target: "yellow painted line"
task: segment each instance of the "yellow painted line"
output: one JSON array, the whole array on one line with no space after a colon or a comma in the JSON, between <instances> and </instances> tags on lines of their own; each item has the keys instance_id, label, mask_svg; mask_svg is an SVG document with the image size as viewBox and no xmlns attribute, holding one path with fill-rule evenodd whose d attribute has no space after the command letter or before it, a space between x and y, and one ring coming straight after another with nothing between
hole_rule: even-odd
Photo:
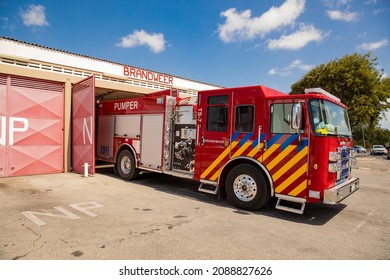
<instances>
[{"instance_id":1,"label":"yellow painted line","mask_svg":"<svg viewBox=\"0 0 390 280\"><path fill-rule=\"evenodd\" d=\"M287 147L276 157L266 166L269 169L267 170L272 170L272 168L276 166L283 158L295 148L296 148L296 145L290 145Z\"/></svg>"},{"instance_id":2,"label":"yellow painted line","mask_svg":"<svg viewBox=\"0 0 390 280\"><path fill-rule=\"evenodd\" d=\"M273 180L276 181L278 179L284 174L298 162L304 157L307 155L308 151L308 147L305 147L285 165L281 168L274 174L272 176Z\"/></svg>"},{"instance_id":3,"label":"yellow painted line","mask_svg":"<svg viewBox=\"0 0 390 280\"><path fill-rule=\"evenodd\" d=\"M263 143L260 143L260 147L259 148L259 144L254 147L247 156L250 157L252 157L263 148Z\"/></svg>"},{"instance_id":4,"label":"yellow painted line","mask_svg":"<svg viewBox=\"0 0 390 280\"><path fill-rule=\"evenodd\" d=\"M235 153L231 158L237 157L241 155L247 148L249 146L252 144L252 141L248 141L238 150ZM218 177L221 171L222 167L221 167L214 173L210 179L212 181L216 180Z\"/></svg>"},{"instance_id":5,"label":"yellow painted line","mask_svg":"<svg viewBox=\"0 0 390 280\"><path fill-rule=\"evenodd\" d=\"M247 142L243 144L241 148L234 153L236 154L233 154L232 158L239 156L247 149L247 147L251 145L252 143L252 141L247 141Z\"/></svg>"},{"instance_id":6,"label":"yellow painted line","mask_svg":"<svg viewBox=\"0 0 390 280\"><path fill-rule=\"evenodd\" d=\"M306 189L307 185L307 180L304 180L301 184L289 193L287 194L292 196L296 196L300 193L305 189Z\"/></svg>"},{"instance_id":7,"label":"yellow painted line","mask_svg":"<svg viewBox=\"0 0 390 280\"><path fill-rule=\"evenodd\" d=\"M218 157L201 175L201 179L205 178L223 159L224 158L227 156L231 149L233 149L238 143L239 142L235 141L231 143Z\"/></svg>"},{"instance_id":8,"label":"yellow painted line","mask_svg":"<svg viewBox=\"0 0 390 280\"><path fill-rule=\"evenodd\" d=\"M297 179L303 174L306 172L307 168L307 164L305 162L305 164L301 166L298 170L289 177L281 184L275 189L276 194L277 193L280 193Z\"/></svg>"},{"instance_id":9,"label":"yellow painted line","mask_svg":"<svg viewBox=\"0 0 390 280\"><path fill-rule=\"evenodd\" d=\"M259 161L261 162L266 160L276 149L280 147L280 144L273 144L272 146L265 151L263 155L258 158Z\"/></svg>"},{"instance_id":10,"label":"yellow painted line","mask_svg":"<svg viewBox=\"0 0 390 280\"><path fill-rule=\"evenodd\" d=\"M211 181L215 181L218 177L221 171L222 167L220 167L217 172L216 171L210 179Z\"/></svg>"}]
</instances>

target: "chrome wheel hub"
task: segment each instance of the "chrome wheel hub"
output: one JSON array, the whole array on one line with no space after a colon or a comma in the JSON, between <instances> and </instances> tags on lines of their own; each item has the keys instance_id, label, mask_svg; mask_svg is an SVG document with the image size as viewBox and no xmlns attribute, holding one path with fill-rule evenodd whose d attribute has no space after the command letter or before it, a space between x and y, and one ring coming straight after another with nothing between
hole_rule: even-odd
<instances>
[{"instance_id":1,"label":"chrome wheel hub","mask_svg":"<svg viewBox=\"0 0 390 280\"><path fill-rule=\"evenodd\" d=\"M131 162L129 158L127 157L123 157L121 160L121 169L124 174L128 174L130 171L131 166Z\"/></svg>"},{"instance_id":2,"label":"chrome wheel hub","mask_svg":"<svg viewBox=\"0 0 390 280\"><path fill-rule=\"evenodd\" d=\"M241 200L246 202L250 201L256 196L257 190L257 186L255 181L251 176L243 174L244 175L240 175L234 180L233 187L234 192L237 198Z\"/></svg>"}]
</instances>

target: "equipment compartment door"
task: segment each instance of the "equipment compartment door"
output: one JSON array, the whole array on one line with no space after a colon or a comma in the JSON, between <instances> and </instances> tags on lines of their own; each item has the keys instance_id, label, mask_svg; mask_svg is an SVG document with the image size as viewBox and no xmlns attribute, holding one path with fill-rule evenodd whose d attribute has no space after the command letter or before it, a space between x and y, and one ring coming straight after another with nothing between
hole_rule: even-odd
<instances>
[{"instance_id":1,"label":"equipment compartment door","mask_svg":"<svg viewBox=\"0 0 390 280\"><path fill-rule=\"evenodd\" d=\"M98 132L97 143L97 149L96 154L99 159L111 160L114 158L113 151L114 136L115 122L115 116L109 116L100 115L98 117L97 134Z\"/></svg>"},{"instance_id":2,"label":"equipment compartment door","mask_svg":"<svg viewBox=\"0 0 390 280\"><path fill-rule=\"evenodd\" d=\"M163 128L164 118L163 114L150 114L142 116L141 142L141 159L140 166L142 167L154 169L162 169L162 150Z\"/></svg>"},{"instance_id":3,"label":"equipment compartment door","mask_svg":"<svg viewBox=\"0 0 390 280\"><path fill-rule=\"evenodd\" d=\"M95 173L95 80L94 76L92 76L73 85L72 92L72 170L78 173L83 173L84 169L84 164L88 163L88 171L91 175Z\"/></svg>"}]
</instances>

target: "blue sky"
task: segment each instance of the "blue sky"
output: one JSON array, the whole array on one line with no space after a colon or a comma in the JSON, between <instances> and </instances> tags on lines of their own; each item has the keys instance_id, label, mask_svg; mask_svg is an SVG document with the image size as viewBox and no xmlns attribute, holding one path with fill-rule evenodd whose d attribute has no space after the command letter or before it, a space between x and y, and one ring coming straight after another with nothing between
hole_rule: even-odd
<instances>
[{"instance_id":1,"label":"blue sky","mask_svg":"<svg viewBox=\"0 0 390 280\"><path fill-rule=\"evenodd\" d=\"M229 87L262 84L286 92L290 92L290 86L301 78L312 68L348 54L372 52L378 59L378 67L384 70L384 76L390 75L390 0L384 0L243 0L239 1L227 0L166 1L156 0L141 1L131 0L90 1L76 0L59 1L49 0L0 0L0 35L40 45L117 62L218 85Z\"/></svg>"}]
</instances>

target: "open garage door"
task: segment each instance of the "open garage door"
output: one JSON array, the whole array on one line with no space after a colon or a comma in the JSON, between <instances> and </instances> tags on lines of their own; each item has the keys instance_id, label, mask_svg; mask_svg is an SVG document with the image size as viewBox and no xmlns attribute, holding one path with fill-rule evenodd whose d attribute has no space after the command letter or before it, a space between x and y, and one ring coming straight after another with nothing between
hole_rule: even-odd
<instances>
[{"instance_id":1,"label":"open garage door","mask_svg":"<svg viewBox=\"0 0 390 280\"><path fill-rule=\"evenodd\" d=\"M94 76L92 76L75 84L74 85L72 91L72 171L80 173L84 173L84 165L88 163L88 174L95 174L95 80Z\"/></svg>"},{"instance_id":2,"label":"open garage door","mask_svg":"<svg viewBox=\"0 0 390 280\"><path fill-rule=\"evenodd\" d=\"M12 176L41 174L58 173L63 171L63 141L64 87L63 83L17 76L8 76L0 75L0 176Z\"/></svg>"},{"instance_id":3,"label":"open garage door","mask_svg":"<svg viewBox=\"0 0 390 280\"><path fill-rule=\"evenodd\" d=\"M6 166L5 167L6 159L6 126L6 121L7 123L6 114L6 98L7 80L7 76L0 75L0 177L5 176Z\"/></svg>"}]
</instances>

